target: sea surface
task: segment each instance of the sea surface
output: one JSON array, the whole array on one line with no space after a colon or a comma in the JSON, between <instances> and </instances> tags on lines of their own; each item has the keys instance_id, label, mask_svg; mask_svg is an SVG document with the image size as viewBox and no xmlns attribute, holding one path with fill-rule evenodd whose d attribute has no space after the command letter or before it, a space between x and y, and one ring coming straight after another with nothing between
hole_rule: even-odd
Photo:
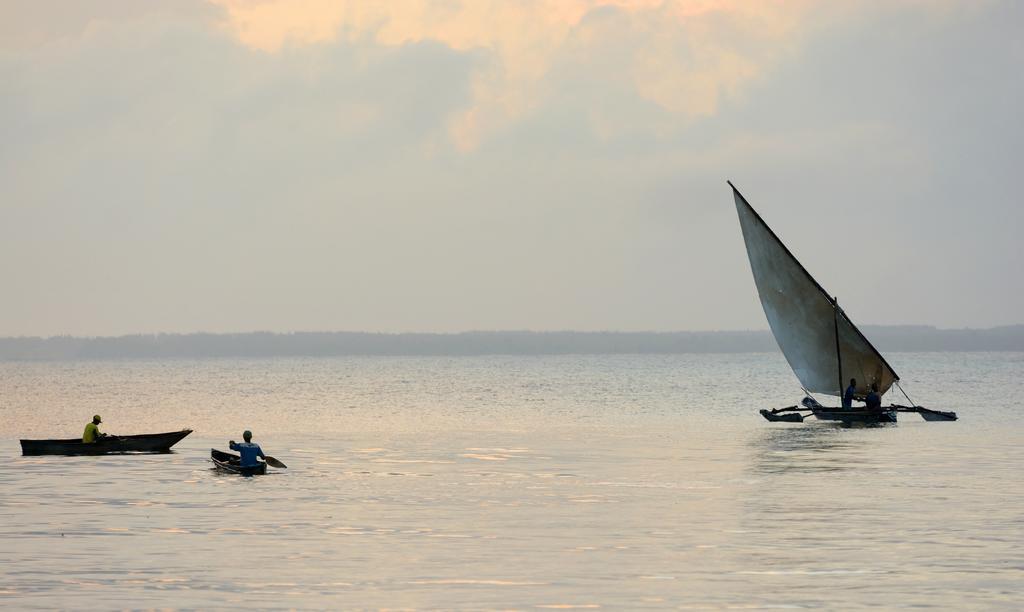
<instances>
[{"instance_id":1,"label":"sea surface","mask_svg":"<svg viewBox=\"0 0 1024 612\"><path fill-rule=\"evenodd\" d=\"M904 609L979 610L1024 608L1024 353L887 354L911 396L926 407L959 412L960 421L933 423L905 414L895 426L843 428L826 422L767 423L756 410L796 404L802 393L781 355L773 354L125 361L0 364L0 609L48 608L621 609ZM120 434L195 429L171 454L91 457L21 457L18 438L77 437L94 413L102 414L104 432ZM249 428L266 452L289 465L262 477L244 478L211 471L208 450L240 437ZM883 400L907 403L890 392Z\"/></svg>"}]
</instances>

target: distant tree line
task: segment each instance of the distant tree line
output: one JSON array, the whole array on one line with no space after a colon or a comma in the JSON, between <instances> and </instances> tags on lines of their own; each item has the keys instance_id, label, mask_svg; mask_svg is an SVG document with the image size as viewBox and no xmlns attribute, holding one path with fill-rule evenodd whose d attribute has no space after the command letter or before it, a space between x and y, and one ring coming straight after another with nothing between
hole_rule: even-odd
<instances>
[{"instance_id":1,"label":"distant tree line","mask_svg":"<svg viewBox=\"0 0 1024 612\"><path fill-rule=\"evenodd\" d=\"M260 332L225 334L164 334L82 338L69 336L0 338L0 361L29 361L297 356L320 357L356 355L399 356L463 356L501 354L527 355L725 353L778 351L777 346L769 331L659 332L559 332L496 331L446 334L420 333L309 332L281 333ZM882 351L1024 351L1024 325L985 329L944 330L926 326L864 326L861 331Z\"/></svg>"}]
</instances>

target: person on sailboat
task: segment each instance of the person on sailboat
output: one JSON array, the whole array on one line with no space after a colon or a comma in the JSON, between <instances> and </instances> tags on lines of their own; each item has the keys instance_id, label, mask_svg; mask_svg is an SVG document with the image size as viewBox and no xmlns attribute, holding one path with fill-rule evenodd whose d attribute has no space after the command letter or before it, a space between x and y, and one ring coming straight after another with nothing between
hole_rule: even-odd
<instances>
[{"instance_id":1,"label":"person on sailboat","mask_svg":"<svg viewBox=\"0 0 1024 612\"><path fill-rule=\"evenodd\" d=\"M853 409L852 403L856 392L856 379L850 378L850 383L842 398L842 408L847 409Z\"/></svg>"},{"instance_id":2,"label":"person on sailboat","mask_svg":"<svg viewBox=\"0 0 1024 612\"><path fill-rule=\"evenodd\" d=\"M881 398L878 392L878 383L871 383L871 390L865 398L866 410L870 412L882 412L881 403Z\"/></svg>"}]
</instances>

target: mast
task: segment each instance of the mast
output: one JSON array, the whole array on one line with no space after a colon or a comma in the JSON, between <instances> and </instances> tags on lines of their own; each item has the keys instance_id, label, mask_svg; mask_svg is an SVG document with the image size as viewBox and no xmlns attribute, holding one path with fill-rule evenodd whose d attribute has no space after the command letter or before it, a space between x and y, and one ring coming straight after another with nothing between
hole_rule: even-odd
<instances>
[{"instance_id":1,"label":"mast","mask_svg":"<svg viewBox=\"0 0 1024 612\"><path fill-rule=\"evenodd\" d=\"M842 364L841 348L840 341L838 323L838 316L839 310L837 297L832 297L834 312L834 324L835 342L837 358L837 373L839 385L839 396L843 398L843 387Z\"/></svg>"}]
</instances>

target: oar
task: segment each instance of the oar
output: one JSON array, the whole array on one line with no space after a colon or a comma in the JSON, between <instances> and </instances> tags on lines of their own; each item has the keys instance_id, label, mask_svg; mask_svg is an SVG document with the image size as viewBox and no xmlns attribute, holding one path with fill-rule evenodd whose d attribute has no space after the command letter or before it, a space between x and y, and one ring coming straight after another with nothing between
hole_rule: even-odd
<instances>
[{"instance_id":1,"label":"oar","mask_svg":"<svg viewBox=\"0 0 1024 612\"><path fill-rule=\"evenodd\" d=\"M277 468L285 469L288 467L284 463L275 458L271 456L265 456L264 458L266 463L271 466Z\"/></svg>"}]
</instances>

